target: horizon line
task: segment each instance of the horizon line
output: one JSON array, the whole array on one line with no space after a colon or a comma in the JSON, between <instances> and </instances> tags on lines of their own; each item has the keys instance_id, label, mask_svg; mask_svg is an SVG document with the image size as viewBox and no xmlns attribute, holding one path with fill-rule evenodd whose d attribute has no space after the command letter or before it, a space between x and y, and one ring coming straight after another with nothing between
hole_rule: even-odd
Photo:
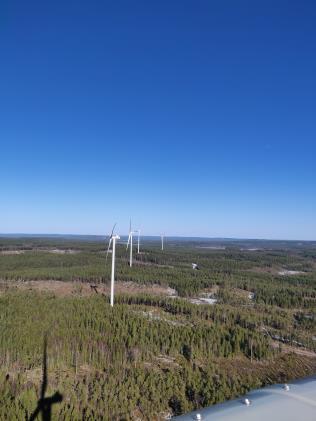
<instances>
[{"instance_id":1,"label":"horizon line","mask_svg":"<svg viewBox=\"0 0 316 421\"><path fill-rule=\"evenodd\" d=\"M316 240L293 239L277 238L255 237L216 237L204 236L196 235L198 236L186 235L172 235L164 234L164 238L180 238L213 240L228 241L273 241L278 242L282 241L291 242L306 242L304 243L316 242ZM29 237L44 237L48 238L53 237L108 237L108 234L83 234L61 233L23 233L18 232L3 233L0 232L0 237L13 237L13 236L22 238ZM160 239L161 234L149 234L145 235L141 235L141 237L159 237ZM128 237L128 232L127 234L121 234Z\"/></svg>"}]
</instances>

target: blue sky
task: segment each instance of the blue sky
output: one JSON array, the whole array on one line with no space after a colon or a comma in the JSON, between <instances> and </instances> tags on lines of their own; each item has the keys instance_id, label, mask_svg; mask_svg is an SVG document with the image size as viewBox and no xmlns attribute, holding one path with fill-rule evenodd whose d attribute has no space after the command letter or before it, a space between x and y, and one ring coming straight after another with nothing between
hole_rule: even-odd
<instances>
[{"instance_id":1,"label":"blue sky","mask_svg":"<svg viewBox=\"0 0 316 421\"><path fill-rule=\"evenodd\" d=\"M316 149L316 3L312 1L212 1L208 0L140 1L30 1L2 0L0 7L0 232L106 234L114 222L118 222L118 233L126 233L130 219L148 235L163 232L169 235L256 238L316 239L316 167L315 163Z\"/></svg>"}]
</instances>

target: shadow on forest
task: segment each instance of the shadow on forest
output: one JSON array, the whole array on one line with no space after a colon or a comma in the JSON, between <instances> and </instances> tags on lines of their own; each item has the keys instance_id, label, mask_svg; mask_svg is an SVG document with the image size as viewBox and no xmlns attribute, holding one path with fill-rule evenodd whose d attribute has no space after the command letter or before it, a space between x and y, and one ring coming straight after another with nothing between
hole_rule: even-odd
<instances>
[{"instance_id":1,"label":"shadow on forest","mask_svg":"<svg viewBox=\"0 0 316 421\"><path fill-rule=\"evenodd\" d=\"M33 421L41 414L43 421L51 421L52 406L57 403L62 402L63 396L59 392L55 392L51 397L45 397L45 395L48 383L47 374L47 339L46 334L44 338L43 361L43 373L41 389L40 399L38 400L37 407L31 415L28 421Z\"/></svg>"},{"instance_id":2,"label":"shadow on forest","mask_svg":"<svg viewBox=\"0 0 316 421\"><path fill-rule=\"evenodd\" d=\"M98 294L98 289L97 291L98 285L94 285L90 284L90 288L97 294Z\"/></svg>"}]
</instances>

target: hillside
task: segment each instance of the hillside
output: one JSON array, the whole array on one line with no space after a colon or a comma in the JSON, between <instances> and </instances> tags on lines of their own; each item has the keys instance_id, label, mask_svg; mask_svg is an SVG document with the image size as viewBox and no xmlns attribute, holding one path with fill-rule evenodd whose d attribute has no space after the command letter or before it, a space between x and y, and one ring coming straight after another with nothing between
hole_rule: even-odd
<instances>
[{"instance_id":1,"label":"hillside","mask_svg":"<svg viewBox=\"0 0 316 421\"><path fill-rule=\"evenodd\" d=\"M109 306L109 284L110 264L105 265L104 242L78 239L48 238L0 238L0 359L0 419L32 419L37 407L41 410L41 395L52 408L52 419L160 420L237 396L260 386L316 373L316 327L315 320L316 282L316 248L312 243L297 244L249 243L216 240L216 244L199 239L183 241L178 239L167 242L163 253L154 239L143 240L140 254L135 253L134 267L128 267L126 249L123 244L118 246L116 295L114 309ZM47 364L47 378L43 384L43 363ZM199 270L192 270L192 262L198 263Z\"/></svg>"}]
</instances>

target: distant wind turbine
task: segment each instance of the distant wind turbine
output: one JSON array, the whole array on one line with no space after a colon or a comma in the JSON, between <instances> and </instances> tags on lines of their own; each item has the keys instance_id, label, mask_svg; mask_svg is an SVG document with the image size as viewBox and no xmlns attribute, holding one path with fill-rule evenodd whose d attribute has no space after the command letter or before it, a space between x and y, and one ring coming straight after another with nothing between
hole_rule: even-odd
<instances>
[{"instance_id":1,"label":"distant wind turbine","mask_svg":"<svg viewBox=\"0 0 316 421\"><path fill-rule=\"evenodd\" d=\"M140 252L140 236L141 230L139 229L137 230L138 236L138 255Z\"/></svg>"},{"instance_id":2,"label":"distant wind turbine","mask_svg":"<svg viewBox=\"0 0 316 421\"><path fill-rule=\"evenodd\" d=\"M129 246L130 246L130 257L129 266L132 267L133 253L133 234L135 234L138 232L136 231L132 231L132 224L130 219L130 226L128 239L127 246L127 251Z\"/></svg>"},{"instance_id":3,"label":"distant wind turbine","mask_svg":"<svg viewBox=\"0 0 316 421\"><path fill-rule=\"evenodd\" d=\"M107 260L110 248L112 242L112 258L111 277L111 294L110 303L113 308L114 302L114 287L115 267L115 256L116 240L119 240L120 238L119 236L114 234L114 231L116 224L114 224L110 238L109 237L109 242L106 257L106 262Z\"/></svg>"},{"instance_id":4,"label":"distant wind turbine","mask_svg":"<svg viewBox=\"0 0 316 421\"><path fill-rule=\"evenodd\" d=\"M161 236L161 249L163 252L164 248L164 234L159 235Z\"/></svg>"}]
</instances>

